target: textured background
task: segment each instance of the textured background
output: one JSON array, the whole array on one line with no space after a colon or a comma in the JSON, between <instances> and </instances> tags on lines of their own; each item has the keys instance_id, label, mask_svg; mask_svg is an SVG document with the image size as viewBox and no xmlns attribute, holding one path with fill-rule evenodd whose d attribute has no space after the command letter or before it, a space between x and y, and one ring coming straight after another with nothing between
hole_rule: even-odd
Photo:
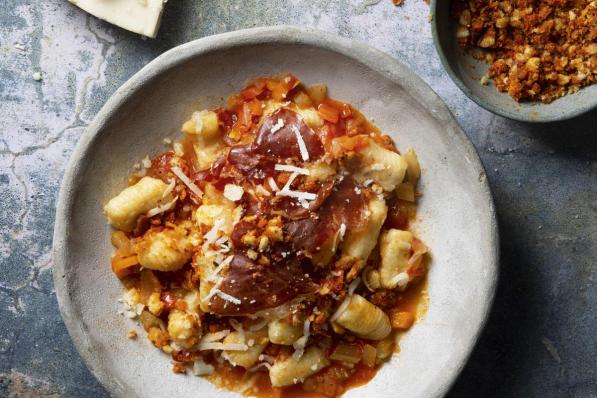
<instances>
[{"instance_id":1,"label":"textured background","mask_svg":"<svg viewBox=\"0 0 597 398\"><path fill-rule=\"evenodd\" d=\"M86 369L73 346L60 317L51 278L51 242L56 199L65 164L80 134L109 96L137 70L168 48L200 37L242 28L280 24L308 25L365 42L388 53L410 66L444 99L476 147L485 166L497 205L502 247L501 278L490 320L469 362L448 397L597 397L597 289L595 285L597 253L597 112L566 122L547 125L527 125L491 115L466 98L444 73L433 47L428 20L429 8L422 0L406 0L403 7L394 8L390 0L270 0L195 0L172 0L168 2L158 40L146 40L92 18L63 0L1 0L0 15L0 397L104 397L108 395ZM33 81L33 72L42 72L42 82Z\"/></svg>"}]
</instances>

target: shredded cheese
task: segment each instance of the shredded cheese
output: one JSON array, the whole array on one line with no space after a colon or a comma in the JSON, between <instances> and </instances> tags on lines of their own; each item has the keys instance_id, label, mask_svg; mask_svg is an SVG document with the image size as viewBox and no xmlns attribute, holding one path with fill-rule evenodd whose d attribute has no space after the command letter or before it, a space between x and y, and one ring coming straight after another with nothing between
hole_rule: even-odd
<instances>
[{"instance_id":1,"label":"shredded cheese","mask_svg":"<svg viewBox=\"0 0 597 398\"><path fill-rule=\"evenodd\" d=\"M220 272L227 266L232 262L234 256L230 255L231 256L226 257L214 270L210 276L209 275L208 281L217 281L217 277Z\"/></svg>"},{"instance_id":2,"label":"shredded cheese","mask_svg":"<svg viewBox=\"0 0 597 398\"><path fill-rule=\"evenodd\" d=\"M171 179L169 184L167 188L162 195L162 198L166 198L173 190L175 187L175 180L173 179Z\"/></svg>"},{"instance_id":3,"label":"shredded cheese","mask_svg":"<svg viewBox=\"0 0 597 398\"><path fill-rule=\"evenodd\" d=\"M202 340L201 338L201 343L215 342L221 340L229 334L230 334L230 329L226 329L224 330L212 333L209 333L203 336Z\"/></svg>"},{"instance_id":4,"label":"shredded cheese","mask_svg":"<svg viewBox=\"0 0 597 398\"><path fill-rule=\"evenodd\" d=\"M237 343L230 343L210 342L202 343L204 342L198 344L199 351L210 350L214 350L237 351L247 351L249 347L245 344Z\"/></svg>"},{"instance_id":5,"label":"shredded cheese","mask_svg":"<svg viewBox=\"0 0 597 398\"><path fill-rule=\"evenodd\" d=\"M281 191L289 191L291 186L291 185L298 176L298 174L296 173L291 173L288 180L284 186Z\"/></svg>"},{"instance_id":6,"label":"shredded cheese","mask_svg":"<svg viewBox=\"0 0 597 398\"><path fill-rule=\"evenodd\" d=\"M308 169L294 166L292 165L280 164L276 164L273 168L277 171L284 171L291 172L299 174L308 175L311 173Z\"/></svg>"},{"instance_id":7,"label":"shredded cheese","mask_svg":"<svg viewBox=\"0 0 597 398\"><path fill-rule=\"evenodd\" d=\"M272 191L276 192L280 190L275 181L272 177L269 177L268 180L267 179L269 185L272 190Z\"/></svg>"},{"instance_id":8,"label":"shredded cheese","mask_svg":"<svg viewBox=\"0 0 597 398\"><path fill-rule=\"evenodd\" d=\"M220 230L225 223L225 221L221 219L217 219L219 220L216 220L213 226L204 236L206 243L210 244L215 242L218 237L218 234Z\"/></svg>"},{"instance_id":9,"label":"shredded cheese","mask_svg":"<svg viewBox=\"0 0 597 398\"><path fill-rule=\"evenodd\" d=\"M245 332L243 328L241 323L234 319L230 319L229 322L234 329L239 333L239 343L245 343Z\"/></svg>"},{"instance_id":10,"label":"shredded cheese","mask_svg":"<svg viewBox=\"0 0 597 398\"><path fill-rule=\"evenodd\" d=\"M146 217L150 218L155 216L156 215L163 213L171 209L175 204L178 199L178 195L170 202L163 204L151 209L146 213Z\"/></svg>"},{"instance_id":11,"label":"shredded cheese","mask_svg":"<svg viewBox=\"0 0 597 398\"><path fill-rule=\"evenodd\" d=\"M293 358L300 359L304 353L305 348L310 334L310 320L306 319L303 325L303 336L301 337L292 344L295 350L293 354Z\"/></svg>"},{"instance_id":12,"label":"shredded cheese","mask_svg":"<svg viewBox=\"0 0 597 398\"><path fill-rule=\"evenodd\" d=\"M305 143L299 130L296 126L292 126L292 130L294 133L296 137L301 155L303 161L308 161L309 159L309 154Z\"/></svg>"},{"instance_id":13,"label":"shredded cheese","mask_svg":"<svg viewBox=\"0 0 597 398\"><path fill-rule=\"evenodd\" d=\"M240 305L241 304L241 300L224 292L218 290L216 293L219 297L228 302L230 302L236 305Z\"/></svg>"},{"instance_id":14,"label":"shredded cheese","mask_svg":"<svg viewBox=\"0 0 597 398\"><path fill-rule=\"evenodd\" d=\"M272 127L270 131L272 132L270 133L275 133L284 127L284 120L280 118L278 118L277 122Z\"/></svg>"},{"instance_id":15,"label":"shredded cheese","mask_svg":"<svg viewBox=\"0 0 597 398\"><path fill-rule=\"evenodd\" d=\"M194 362L192 370L192 374L196 376L200 376L213 374L215 370L214 366L211 365L204 362L202 358L201 358L199 359L198 359Z\"/></svg>"},{"instance_id":16,"label":"shredded cheese","mask_svg":"<svg viewBox=\"0 0 597 398\"><path fill-rule=\"evenodd\" d=\"M382 163L375 163L370 166L370 170L378 171L379 170L384 170L386 168L384 164Z\"/></svg>"},{"instance_id":17,"label":"shredded cheese","mask_svg":"<svg viewBox=\"0 0 597 398\"><path fill-rule=\"evenodd\" d=\"M345 235L346 231L346 226L343 222L340 226L339 231L339 240L342 241Z\"/></svg>"},{"instance_id":18,"label":"shredded cheese","mask_svg":"<svg viewBox=\"0 0 597 398\"><path fill-rule=\"evenodd\" d=\"M205 302L209 302L213 296L214 296L219 292L219 288L221 285L224 279L222 277L218 277L217 280L214 285L211 289L209 293L200 301Z\"/></svg>"},{"instance_id":19,"label":"shredded cheese","mask_svg":"<svg viewBox=\"0 0 597 398\"><path fill-rule=\"evenodd\" d=\"M203 193L184 173L179 167L172 167L171 170L189 189L192 193L193 193L198 197L202 197Z\"/></svg>"},{"instance_id":20,"label":"shredded cheese","mask_svg":"<svg viewBox=\"0 0 597 398\"><path fill-rule=\"evenodd\" d=\"M307 200L315 200L317 196L314 193L298 191L284 190L279 191L275 194L278 196L284 196Z\"/></svg>"},{"instance_id":21,"label":"shredded cheese","mask_svg":"<svg viewBox=\"0 0 597 398\"><path fill-rule=\"evenodd\" d=\"M244 189L241 186L233 184L226 184L224 188L224 192L223 195L228 199L234 202L235 202L241 199L244 193Z\"/></svg>"},{"instance_id":22,"label":"shredded cheese","mask_svg":"<svg viewBox=\"0 0 597 398\"><path fill-rule=\"evenodd\" d=\"M141 161L144 168L147 169L151 167L151 159L150 161L149 156L146 156L146 157L141 160L143 161Z\"/></svg>"},{"instance_id":23,"label":"shredded cheese","mask_svg":"<svg viewBox=\"0 0 597 398\"><path fill-rule=\"evenodd\" d=\"M271 364L270 364L266 362L262 362L248 369L248 372L251 373L255 372L261 368L267 368L268 370L271 369Z\"/></svg>"}]
</instances>

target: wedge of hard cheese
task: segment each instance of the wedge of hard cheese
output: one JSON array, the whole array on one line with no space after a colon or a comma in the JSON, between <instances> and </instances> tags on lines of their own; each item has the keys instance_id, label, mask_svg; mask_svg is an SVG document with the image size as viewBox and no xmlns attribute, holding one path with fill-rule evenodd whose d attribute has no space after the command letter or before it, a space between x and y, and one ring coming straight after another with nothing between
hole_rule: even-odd
<instances>
[{"instance_id":1,"label":"wedge of hard cheese","mask_svg":"<svg viewBox=\"0 0 597 398\"><path fill-rule=\"evenodd\" d=\"M168 0L68 0L72 3L89 13L97 17L120 27L139 34L154 38L156 37L159 27L164 4Z\"/></svg>"}]
</instances>

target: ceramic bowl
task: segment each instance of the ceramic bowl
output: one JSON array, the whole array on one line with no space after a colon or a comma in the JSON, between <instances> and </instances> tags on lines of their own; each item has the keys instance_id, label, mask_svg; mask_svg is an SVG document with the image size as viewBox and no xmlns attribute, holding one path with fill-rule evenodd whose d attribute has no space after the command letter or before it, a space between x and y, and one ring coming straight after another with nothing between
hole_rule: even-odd
<instances>
[{"instance_id":1,"label":"ceramic bowl","mask_svg":"<svg viewBox=\"0 0 597 398\"><path fill-rule=\"evenodd\" d=\"M458 45L455 31L458 24L453 19L450 12L451 0L432 0L431 7L433 40L440 59L445 69L456 85L472 100L487 110L510 119L526 122L551 122L570 119L597 108L597 85L593 85L583 88L576 93L562 97L548 104L537 102L517 102L506 93L500 92L494 87L491 78L488 85L483 85L480 81L490 67L487 63L475 59Z\"/></svg>"},{"instance_id":2,"label":"ceramic bowl","mask_svg":"<svg viewBox=\"0 0 597 398\"><path fill-rule=\"evenodd\" d=\"M132 321L118 314L122 286L110 269L110 228L106 223L102 209L107 200L124 188L133 164L146 155L163 151L162 138L178 134L179 127L194 109L215 106L254 77L291 72L308 84L323 82L328 83L332 96L354 104L395 140L400 149L415 148L423 168L419 220L415 230L433 251L429 281L430 304L426 316L400 339L401 352L385 365L369 384L350 391L345 396L385 397L390 390L395 396L438 397L445 393L464 365L484 323L492 301L498 270L498 235L492 199L482 166L474 149L438 96L419 78L394 59L364 45L324 33L291 27L272 27L233 32L205 38L176 47L151 62L120 88L104 106L79 141L66 172L59 197L54 238L54 281L62 315L75 344L88 367L111 394L120 397L233 397L235 393L219 390L202 378L171 373L171 359L152 346L143 333L135 342L126 336L133 327L142 330Z\"/></svg>"}]
</instances>

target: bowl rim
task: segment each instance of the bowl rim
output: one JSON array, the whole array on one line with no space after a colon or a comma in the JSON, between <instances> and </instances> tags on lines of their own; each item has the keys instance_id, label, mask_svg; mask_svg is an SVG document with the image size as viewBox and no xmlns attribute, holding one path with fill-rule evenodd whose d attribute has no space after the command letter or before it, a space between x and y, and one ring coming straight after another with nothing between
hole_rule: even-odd
<instances>
[{"instance_id":1,"label":"bowl rim","mask_svg":"<svg viewBox=\"0 0 597 398\"><path fill-rule=\"evenodd\" d=\"M75 205L74 195L81 180L82 161L90 151L106 123L119 108L141 88L142 84L157 78L165 71L192 59L217 51L243 46L266 44L306 45L335 52L353 59L403 87L412 94L420 103L430 107L435 117L448 127L445 131L466 152L472 168L482 176L486 176L484 168L474 147L439 96L418 76L397 60L386 54L365 44L311 28L286 25L279 25L234 31L201 38L175 47L163 53L141 69L114 92L82 134L66 167L58 198L53 239L53 277L59 309L73 343L89 370L112 396L137 396L134 392L123 393L123 387L94 357L86 332L79 321L75 306L68 291L69 277L66 271L69 223ZM481 192L487 205L489 250L488 251L487 289L481 294L485 297L476 329L470 332L464 348L454 359L454 365L435 380L437 397L444 396L453 384L467 361L484 327L493 303L499 271L499 234L495 208L488 181L486 177L481 182Z\"/></svg>"},{"instance_id":2,"label":"bowl rim","mask_svg":"<svg viewBox=\"0 0 597 398\"><path fill-rule=\"evenodd\" d=\"M433 43L444 69L460 90L470 99L483 108L497 115L516 121L539 124L570 120L597 108L597 101L585 107L577 107L570 111L563 114L550 114L542 116L540 119L534 119L530 117L526 117L523 113L512 112L491 103L476 95L463 80L459 78L452 67L444 50L440 43L437 22L437 9L439 1L454 1L452 0L431 0L431 27ZM536 103L540 107L542 103Z\"/></svg>"}]
</instances>

